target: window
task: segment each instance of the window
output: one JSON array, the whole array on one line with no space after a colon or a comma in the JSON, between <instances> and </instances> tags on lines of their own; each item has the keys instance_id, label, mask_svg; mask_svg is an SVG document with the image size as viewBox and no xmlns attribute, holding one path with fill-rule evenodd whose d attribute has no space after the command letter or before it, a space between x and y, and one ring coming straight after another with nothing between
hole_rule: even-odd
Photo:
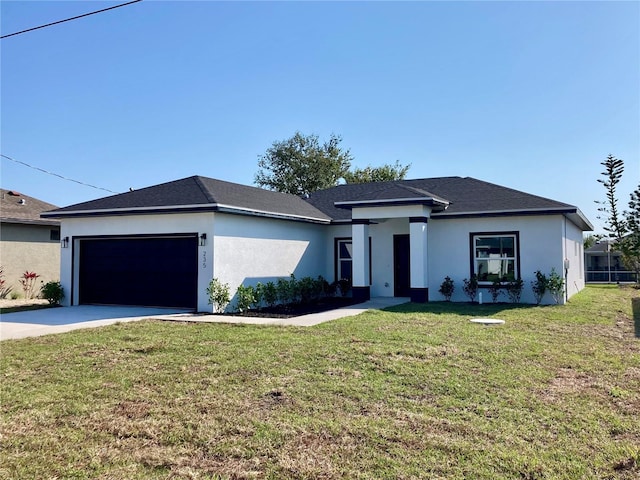
<instances>
[{"instance_id":1,"label":"window","mask_svg":"<svg viewBox=\"0 0 640 480\"><path fill-rule=\"evenodd\" d=\"M491 283L497 280L506 281L511 281L519 278L518 233L509 233L471 234L472 242L472 271L477 277L479 282Z\"/></svg>"},{"instance_id":2,"label":"window","mask_svg":"<svg viewBox=\"0 0 640 480\"><path fill-rule=\"evenodd\" d=\"M50 229L50 240L53 241L60 241L60 230L58 229Z\"/></svg>"},{"instance_id":3,"label":"window","mask_svg":"<svg viewBox=\"0 0 640 480\"><path fill-rule=\"evenodd\" d=\"M352 239L336 239L336 280L348 279L351 285L352 277Z\"/></svg>"},{"instance_id":4,"label":"window","mask_svg":"<svg viewBox=\"0 0 640 480\"><path fill-rule=\"evenodd\" d=\"M335 264L334 268L335 272L335 281L344 280L348 280L350 285L352 284L353 276L353 261L352 257L353 253L352 240L351 238L335 238ZM371 256L372 240L369 236L369 251L367 252L369 264L369 285L372 281L372 273Z\"/></svg>"}]
</instances>

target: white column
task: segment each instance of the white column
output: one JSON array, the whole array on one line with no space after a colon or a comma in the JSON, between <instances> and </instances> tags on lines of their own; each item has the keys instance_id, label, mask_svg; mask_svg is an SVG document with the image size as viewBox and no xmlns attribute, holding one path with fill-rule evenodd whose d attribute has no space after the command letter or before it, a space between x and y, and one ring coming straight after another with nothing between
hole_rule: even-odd
<instances>
[{"instance_id":1,"label":"white column","mask_svg":"<svg viewBox=\"0 0 640 480\"><path fill-rule=\"evenodd\" d=\"M368 221L356 221L352 226L352 281L353 295L359 299L366 300L370 298L369 273L369 230Z\"/></svg>"},{"instance_id":2,"label":"white column","mask_svg":"<svg viewBox=\"0 0 640 480\"><path fill-rule=\"evenodd\" d=\"M424 302L428 301L428 268L427 264L428 258L428 254L427 217L410 217L410 262L411 266L410 279L411 295L412 301L419 302Z\"/></svg>"}]
</instances>

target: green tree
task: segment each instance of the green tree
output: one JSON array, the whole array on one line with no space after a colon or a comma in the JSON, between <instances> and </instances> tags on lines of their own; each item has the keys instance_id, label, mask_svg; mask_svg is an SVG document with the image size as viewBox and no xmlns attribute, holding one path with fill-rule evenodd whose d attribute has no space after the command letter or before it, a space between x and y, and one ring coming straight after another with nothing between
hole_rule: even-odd
<instances>
[{"instance_id":1,"label":"green tree","mask_svg":"<svg viewBox=\"0 0 640 480\"><path fill-rule=\"evenodd\" d=\"M605 221L604 229L608 232L610 237L616 238L619 242L622 239L626 231L625 223L620 213L618 207L618 202L616 188L622 177L624 170L624 162L610 154L605 161L600 163L605 167L605 171L600 173L605 179L597 179L599 183L603 184L606 190L606 201L596 201L597 204L602 205L597 209L602 214L597 218Z\"/></svg>"},{"instance_id":2,"label":"green tree","mask_svg":"<svg viewBox=\"0 0 640 480\"><path fill-rule=\"evenodd\" d=\"M327 142L321 144L317 135L306 135L296 132L293 137L283 141L276 141L259 159L258 165L259 170L255 177L255 183L261 187L276 191L298 195L304 195L319 190L336 186L341 178L348 172L351 165L352 157L348 149L342 149L340 145L342 137L332 134Z\"/></svg>"},{"instance_id":3,"label":"green tree","mask_svg":"<svg viewBox=\"0 0 640 480\"><path fill-rule=\"evenodd\" d=\"M588 234L584 236L583 241L583 247L585 250L592 247L598 243L605 236L601 234Z\"/></svg>"},{"instance_id":4,"label":"green tree","mask_svg":"<svg viewBox=\"0 0 640 480\"><path fill-rule=\"evenodd\" d=\"M346 183L365 183L386 181L403 180L405 177L411 165L401 165L397 159L394 165L388 164L378 167L374 167L368 166L362 169L356 168L346 173L344 177Z\"/></svg>"},{"instance_id":5,"label":"green tree","mask_svg":"<svg viewBox=\"0 0 640 480\"><path fill-rule=\"evenodd\" d=\"M619 248L622 254L623 263L629 268L634 270L636 274L636 280L640 285L640 185L630 195L630 200L628 204L629 209L623 212L627 234L620 242Z\"/></svg>"}]
</instances>

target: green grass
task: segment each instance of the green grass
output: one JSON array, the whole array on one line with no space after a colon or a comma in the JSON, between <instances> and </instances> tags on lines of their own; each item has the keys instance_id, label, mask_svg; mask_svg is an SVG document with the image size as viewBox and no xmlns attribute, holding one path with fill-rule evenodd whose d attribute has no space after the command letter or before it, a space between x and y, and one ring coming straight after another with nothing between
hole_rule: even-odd
<instances>
[{"instance_id":1,"label":"green grass","mask_svg":"<svg viewBox=\"0 0 640 480\"><path fill-rule=\"evenodd\" d=\"M638 319L638 290L605 286L588 288L564 306L543 307L436 303L403 305L383 312L375 311L309 328L155 322L137 322L30 339L1 342L2 409L0 478L234 478L409 479L413 478L494 479L631 479L640 477L640 330L634 327L633 301ZM507 320L505 325L487 328L467 321L473 316L493 316Z\"/></svg>"}]
</instances>

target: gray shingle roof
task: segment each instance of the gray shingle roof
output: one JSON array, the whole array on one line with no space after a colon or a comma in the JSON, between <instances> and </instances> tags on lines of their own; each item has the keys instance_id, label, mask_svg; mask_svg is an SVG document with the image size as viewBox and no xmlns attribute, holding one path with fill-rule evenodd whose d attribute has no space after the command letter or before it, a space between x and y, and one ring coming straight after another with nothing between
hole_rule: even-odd
<instances>
[{"instance_id":1,"label":"gray shingle roof","mask_svg":"<svg viewBox=\"0 0 640 480\"><path fill-rule=\"evenodd\" d=\"M56 206L27 195L15 191L4 189L0 189L0 221L8 223L37 224L46 225L59 225L60 222L55 220L44 220L39 217L42 212L57 208Z\"/></svg>"},{"instance_id":2,"label":"gray shingle roof","mask_svg":"<svg viewBox=\"0 0 640 480\"><path fill-rule=\"evenodd\" d=\"M193 176L182 179L120 194L73 205L58 209L45 215L53 217L95 215L113 213L140 213L172 210L187 211L207 210L218 211L234 211L238 213L246 213L324 222L330 221L329 217L299 197L200 176Z\"/></svg>"},{"instance_id":3,"label":"gray shingle roof","mask_svg":"<svg viewBox=\"0 0 640 480\"><path fill-rule=\"evenodd\" d=\"M589 222L575 206L468 177L444 177L361 184L347 184L312 193L306 200L296 196L199 176L187 178L62 208L45 215L52 218L70 215L128 214L146 212L208 210L280 217L325 223L331 221L347 221L351 219L350 207L358 204L367 205L379 203L384 204L400 199L406 202L428 203L435 206L432 217L529 213L565 213L578 225L588 230Z\"/></svg>"},{"instance_id":4,"label":"gray shingle roof","mask_svg":"<svg viewBox=\"0 0 640 480\"><path fill-rule=\"evenodd\" d=\"M449 202L447 209L432 216L444 216L494 213L501 212L545 210L576 210L575 206L468 177L442 177L389 182L381 182L377 184L348 184L313 193L307 201L336 220L347 220L351 218L351 212L334 204L338 202L355 201L370 202L378 200L383 201L390 199L389 192L393 192L400 198L426 198L431 197Z\"/></svg>"}]
</instances>

